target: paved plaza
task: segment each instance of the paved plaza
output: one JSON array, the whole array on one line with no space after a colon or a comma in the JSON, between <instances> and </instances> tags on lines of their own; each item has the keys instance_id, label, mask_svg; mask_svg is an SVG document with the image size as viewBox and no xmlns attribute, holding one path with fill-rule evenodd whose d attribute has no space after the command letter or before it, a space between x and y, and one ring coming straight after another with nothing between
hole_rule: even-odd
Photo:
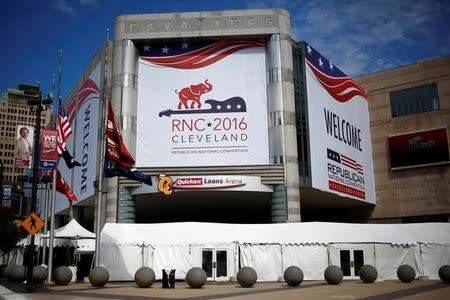
<instances>
[{"instance_id":1,"label":"paved plaza","mask_svg":"<svg viewBox=\"0 0 450 300\"><path fill-rule=\"evenodd\" d=\"M371 284L366 284L359 281L345 281L338 286L329 285L323 281L305 281L298 287L290 287L282 282L258 283L253 288L242 288L236 283L209 283L200 289L192 289L184 282L176 282L175 289L162 289L161 282L155 282L153 286L145 289L139 288L132 282L109 283L103 288L94 288L88 283L73 283L67 286L44 285L35 287L35 292L31 294L24 293L24 286L5 280L0 280L0 299L10 300L29 299L140 299L156 300L181 299L203 300L210 299L256 299L260 300L271 299L333 299L337 300L356 299L450 299L450 285L435 280L423 281L416 280L411 283L402 283L397 280L378 282Z\"/></svg>"}]
</instances>

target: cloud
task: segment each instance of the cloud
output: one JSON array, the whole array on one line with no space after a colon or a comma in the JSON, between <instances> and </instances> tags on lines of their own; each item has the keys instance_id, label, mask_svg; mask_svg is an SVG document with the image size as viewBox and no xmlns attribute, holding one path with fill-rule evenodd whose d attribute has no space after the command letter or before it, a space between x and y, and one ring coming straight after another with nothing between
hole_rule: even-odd
<instances>
[{"instance_id":1,"label":"cloud","mask_svg":"<svg viewBox=\"0 0 450 300\"><path fill-rule=\"evenodd\" d=\"M58 0L56 3L56 9L63 13L70 15L74 14L75 12L74 8L69 4L67 0Z\"/></svg>"},{"instance_id":2,"label":"cloud","mask_svg":"<svg viewBox=\"0 0 450 300\"><path fill-rule=\"evenodd\" d=\"M306 40L325 56L335 60L334 63L346 73L353 75L376 71L415 61L421 57L429 57L449 53L450 36L445 31L450 25L447 17L450 10L448 1L424 0L400 0L396 1L386 0L369 1L347 0L279 0L273 1L265 0L247 1L248 6L254 8L280 7L288 9L291 15L292 37L298 41Z\"/></svg>"}]
</instances>

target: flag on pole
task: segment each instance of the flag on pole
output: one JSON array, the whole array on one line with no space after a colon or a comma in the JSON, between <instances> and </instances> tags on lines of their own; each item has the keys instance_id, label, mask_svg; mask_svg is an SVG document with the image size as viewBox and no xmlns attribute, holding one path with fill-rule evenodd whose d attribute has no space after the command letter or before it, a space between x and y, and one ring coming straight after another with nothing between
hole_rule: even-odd
<instances>
[{"instance_id":1,"label":"flag on pole","mask_svg":"<svg viewBox=\"0 0 450 300\"><path fill-rule=\"evenodd\" d=\"M122 136L120 134L119 128L110 102L108 102L108 109L107 124L105 132L107 137L107 145L106 150L108 155L111 160L121 165L126 168L131 168L135 164L135 160L126 148L123 142Z\"/></svg>"},{"instance_id":2,"label":"flag on pole","mask_svg":"<svg viewBox=\"0 0 450 300\"><path fill-rule=\"evenodd\" d=\"M104 176L108 178L118 176L122 176L132 180L139 181L152 186L151 176L143 174L133 167L135 161L124 145L123 140L118 127L110 101L108 107L107 125L105 129L105 133L107 137L107 141L104 165Z\"/></svg>"},{"instance_id":3,"label":"flag on pole","mask_svg":"<svg viewBox=\"0 0 450 300\"><path fill-rule=\"evenodd\" d=\"M57 151L60 156L62 156L68 167L68 168L72 168L76 166L81 166L81 164L74 159L68 151L66 147L66 141L72 133L71 125L66 114L64 107L62 104L61 98L59 98L58 101L57 127L58 134L57 143Z\"/></svg>"},{"instance_id":4,"label":"flag on pole","mask_svg":"<svg viewBox=\"0 0 450 300\"><path fill-rule=\"evenodd\" d=\"M69 186L62 177L58 169L57 169L56 187L56 191L66 196L68 200L73 201L77 201L77 198ZM53 177L53 171L52 169L51 174Z\"/></svg>"}]
</instances>

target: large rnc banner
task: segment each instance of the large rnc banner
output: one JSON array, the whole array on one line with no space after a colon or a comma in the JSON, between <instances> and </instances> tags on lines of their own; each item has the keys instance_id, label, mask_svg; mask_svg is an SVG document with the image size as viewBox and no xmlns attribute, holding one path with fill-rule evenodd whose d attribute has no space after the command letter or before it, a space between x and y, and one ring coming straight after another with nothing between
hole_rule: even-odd
<instances>
[{"instance_id":1,"label":"large rnc banner","mask_svg":"<svg viewBox=\"0 0 450 300\"><path fill-rule=\"evenodd\" d=\"M214 42L200 42L180 41L169 44L147 44L143 46L139 62L138 100L137 109L137 134L136 167L247 165L269 164L267 114L265 40L230 40Z\"/></svg>"},{"instance_id":2,"label":"large rnc banner","mask_svg":"<svg viewBox=\"0 0 450 300\"><path fill-rule=\"evenodd\" d=\"M309 45L305 43L305 57L308 117L309 131L312 187L324 191L375 204L374 178L369 120L367 92L360 86Z\"/></svg>"}]
</instances>

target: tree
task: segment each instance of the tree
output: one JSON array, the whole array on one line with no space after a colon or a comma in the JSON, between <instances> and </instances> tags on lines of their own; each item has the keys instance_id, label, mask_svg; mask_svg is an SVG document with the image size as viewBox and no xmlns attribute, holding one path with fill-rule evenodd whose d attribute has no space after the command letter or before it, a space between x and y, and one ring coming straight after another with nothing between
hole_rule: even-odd
<instances>
[{"instance_id":1,"label":"tree","mask_svg":"<svg viewBox=\"0 0 450 300\"><path fill-rule=\"evenodd\" d=\"M0 251L4 253L9 252L17 243L22 237L21 235L21 231L18 227L15 222L15 218L10 209L1 208L0 211Z\"/></svg>"}]
</instances>

